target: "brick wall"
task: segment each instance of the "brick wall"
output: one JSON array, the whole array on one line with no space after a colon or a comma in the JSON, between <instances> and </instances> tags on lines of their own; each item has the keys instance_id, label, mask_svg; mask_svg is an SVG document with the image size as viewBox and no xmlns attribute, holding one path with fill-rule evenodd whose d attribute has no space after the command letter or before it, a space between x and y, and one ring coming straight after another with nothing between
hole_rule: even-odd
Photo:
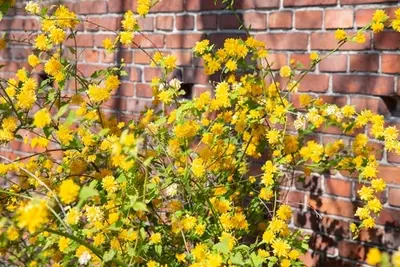
<instances>
[{"instance_id":1,"label":"brick wall","mask_svg":"<svg viewBox=\"0 0 400 267\"><path fill-rule=\"evenodd\" d=\"M381 196L385 204L376 230L362 232L359 243L352 240L348 229L356 207L358 184L357 179L336 174L315 175L303 182L286 183L287 194L286 198L296 209L292 226L302 228L311 235L311 249L304 259L309 266L350 266L364 261L369 246L378 246L387 250L396 249L400 242L400 157L382 150L381 143L370 141L381 161L380 174L390 186ZM323 54L336 47L333 32L337 27L353 32L368 23L374 10L384 7L391 15L400 5L398 0L237 0L236 6L247 26L251 25L251 33L265 42L270 50L269 60L275 62L273 68L278 69L293 59L302 62L305 67L309 64L309 53L316 50ZM369 32L365 44L347 44L336 54L320 64L301 84L300 92L310 92L338 105L353 104L360 110L367 108L386 116L388 123L400 126L398 103L400 92L400 34L386 31L376 36ZM183 82L187 84L189 93L195 95L210 88L207 77L203 74L200 61L192 56L191 49L195 42L206 37L219 44L228 36L244 36L243 32L237 29L239 25L234 16L219 6L215 7L212 0L163 0L147 18L139 20L143 31L148 38L137 34L135 43L150 53L155 51L154 47L177 56ZM125 58L129 75L123 82L117 94L107 104L110 111L125 119L133 118L147 105L151 104L151 92L149 81L160 72L149 66L150 59L138 48L122 49L115 55L106 55L101 42L105 37L113 36L111 30L118 30L124 10L135 8L135 1L121 0L103 1L66 1L70 8L85 18L107 27L110 31L100 30L87 22L81 28L77 40L81 71L88 75L98 68L115 64ZM31 17L17 12L0 22L0 31L18 37L26 31L35 33L39 24ZM0 53L0 64L5 64L1 74L5 78L14 74L18 67L26 65L25 60L30 51L23 46L17 45ZM28 148L17 142L10 147L2 149L2 153L11 156L26 152ZM338 129L330 128L323 131L318 138L325 142L339 137ZM299 95L292 95L293 102L297 103ZM350 136L339 136L349 141Z\"/></svg>"}]
</instances>

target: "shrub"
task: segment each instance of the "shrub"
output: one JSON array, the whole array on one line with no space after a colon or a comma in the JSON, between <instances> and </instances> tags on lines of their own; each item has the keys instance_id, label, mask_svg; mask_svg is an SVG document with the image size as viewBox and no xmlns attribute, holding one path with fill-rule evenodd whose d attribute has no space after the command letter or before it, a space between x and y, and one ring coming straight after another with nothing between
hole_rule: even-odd
<instances>
[{"instance_id":1,"label":"shrub","mask_svg":"<svg viewBox=\"0 0 400 267\"><path fill-rule=\"evenodd\" d=\"M78 71L77 48L66 46L66 40L76 40L76 28L81 22L75 14L62 4L46 8L31 1L26 4L26 11L39 17L42 31L33 41L33 53L28 58L30 69L18 69L15 79L1 80L1 121L0 140L4 145L18 139L29 145L36 152L13 161L3 157L0 174L8 183L2 192L1 249L4 264L52 265L57 266L111 264L121 266L263 266L302 266L300 257L308 248L308 239L288 225L292 216L290 204L279 192L280 185L296 171L303 171L305 177L314 172L343 171L357 174L363 185L358 194L364 203L355 213L359 220L350 226L355 238L361 228L373 228L382 206L376 194L385 189L385 183L378 175L378 162L368 146L368 134L356 134L353 144L346 144L343 140L322 144L313 139L313 134L327 126L339 127L344 134L354 134L368 125L370 136L384 142L388 151L400 152L397 128L384 126L384 117L367 110L357 113L352 105L340 107L303 94L300 99L300 107L295 107L288 96L298 89L304 76L320 62L348 42L364 42L366 30L382 31L388 16L381 10L376 11L371 23L352 36L340 29L335 32L338 47L323 58L313 51L307 71L295 63L280 68L278 77L272 70L264 44L249 35L244 39L226 38L223 47L218 48L206 40L197 43L193 50L195 55L203 59L207 75L219 73L221 79L213 85L214 93L205 92L192 100L184 100L180 80L167 78L176 67L176 57L158 52L151 57L152 64L162 69L162 76L153 78L154 107L145 110L139 120L126 122L106 115L103 107L120 85L120 77L127 75L124 64L94 72L90 77L85 77ZM105 39L103 43L108 53L114 53L118 45L135 46L134 35L140 33L136 13L128 10L114 39ZM145 16L154 3L148 0L138 1L138 15ZM250 175L251 161L263 161L262 174ZM49 77L39 83L33 74L40 65ZM391 26L399 32L400 8ZM0 42L1 48L18 41L5 37ZM6 11L11 2L2 1L2 12ZM71 96L67 90L71 83L75 91ZM233 1L224 1L233 12Z\"/></svg>"}]
</instances>

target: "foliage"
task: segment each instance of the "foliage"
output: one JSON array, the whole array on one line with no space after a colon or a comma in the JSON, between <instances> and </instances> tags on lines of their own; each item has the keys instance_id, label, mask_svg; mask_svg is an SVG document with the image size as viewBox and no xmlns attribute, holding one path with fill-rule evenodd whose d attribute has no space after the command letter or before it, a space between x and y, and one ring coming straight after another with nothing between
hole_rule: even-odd
<instances>
[{"instance_id":1,"label":"foliage","mask_svg":"<svg viewBox=\"0 0 400 267\"><path fill-rule=\"evenodd\" d=\"M357 113L353 106L338 107L306 94L301 95L299 109L290 100L290 94L297 90L303 77L320 62L348 42L364 42L366 30L381 31L388 18L384 11L376 11L371 23L350 37L342 29L335 32L339 47L324 57L311 52L311 64L306 71L294 62L281 68L278 77L272 70L265 44L250 36L244 39L226 39L223 46L218 48L206 40L197 43L193 50L195 55L204 59L206 74L220 73L221 80L214 84L214 93L205 92L192 100L183 100L180 80L166 78L176 67L176 57L158 52L152 56L152 64L162 69L162 75L153 79L154 107L144 111L139 121L125 122L106 115L103 106L119 87L121 77L127 75L124 64L94 72L89 78L79 73L77 48L66 45L67 40L75 41L79 22L96 23L78 17L64 5L43 7L31 1L26 4L26 11L39 17L42 32L30 44L34 47L28 61L31 67L19 69L15 78L1 81L1 121L0 140L4 145L18 140L30 146L35 153L12 161L4 157L0 167L1 178L8 183L1 191L0 245L3 263L7 265L52 266L88 265L95 266L111 263L120 266L302 266L300 256L308 250L308 239L289 227L292 215L291 205L279 191L280 185L293 177L294 171L303 171L306 177L313 172L344 171L357 174L363 186L358 193L363 203L354 214L359 218L351 227L355 237L361 228L373 228L382 206L376 194L385 189L385 183L378 175L378 163L368 144L368 134L357 134L352 145L340 139L323 145L312 137L325 126L339 127L346 134L354 134L369 125L369 135L383 142L388 151L400 152L397 128L384 126L384 118L367 110ZM128 10L114 39L105 39L103 43L108 53L114 53L119 45L134 46L135 34L140 33L136 14ZM155 2L140 0L137 13L144 17ZM263 160L262 174L250 175L251 161ZM39 83L33 74L40 65L49 77ZM16 41L6 37L1 40L1 49ZM400 9L391 25L399 31ZM67 92L71 85L75 91L72 95Z\"/></svg>"}]
</instances>

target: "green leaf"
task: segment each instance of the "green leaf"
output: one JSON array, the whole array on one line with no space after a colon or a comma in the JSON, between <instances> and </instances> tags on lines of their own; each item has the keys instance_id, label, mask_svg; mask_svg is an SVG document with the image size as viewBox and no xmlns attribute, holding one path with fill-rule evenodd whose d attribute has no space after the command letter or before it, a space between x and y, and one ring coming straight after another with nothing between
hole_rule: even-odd
<instances>
[{"instance_id":1,"label":"green leaf","mask_svg":"<svg viewBox=\"0 0 400 267\"><path fill-rule=\"evenodd\" d=\"M216 244L215 243L214 247L216 250L224 254L228 254L230 250L229 249L229 243L227 242L220 242Z\"/></svg>"},{"instance_id":2,"label":"green leaf","mask_svg":"<svg viewBox=\"0 0 400 267\"><path fill-rule=\"evenodd\" d=\"M58 111L54 118L56 120L57 120L62 116L63 116L68 109L69 107L68 103L67 105L62 106Z\"/></svg>"},{"instance_id":3,"label":"green leaf","mask_svg":"<svg viewBox=\"0 0 400 267\"><path fill-rule=\"evenodd\" d=\"M88 199L95 196L98 196L99 194L97 190L89 186L83 186L81 190L79 196L80 201L79 201L78 205L79 207L83 205L84 202Z\"/></svg>"},{"instance_id":4,"label":"green leaf","mask_svg":"<svg viewBox=\"0 0 400 267\"><path fill-rule=\"evenodd\" d=\"M232 264L242 266L244 265L243 257L241 253L236 253L235 255L230 258L230 259L232 263Z\"/></svg>"},{"instance_id":5,"label":"green leaf","mask_svg":"<svg viewBox=\"0 0 400 267\"><path fill-rule=\"evenodd\" d=\"M134 204L132 208L136 211L148 211L146 204L142 202L138 202L134 203Z\"/></svg>"},{"instance_id":6,"label":"green leaf","mask_svg":"<svg viewBox=\"0 0 400 267\"><path fill-rule=\"evenodd\" d=\"M110 250L110 251L105 252L103 256L103 260L104 262L108 262L112 260L114 258L115 254L116 254L114 250Z\"/></svg>"},{"instance_id":7,"label":"green leaf","mask_svg":"<svg viewBox=\"0 0 400 267\"><path fill-rule=\"evenodd\" d=\"M161 256L162 252L162 246L160 245L156 245L155 248L156 253L160 256Z\"/></svg>"}]
</instances>

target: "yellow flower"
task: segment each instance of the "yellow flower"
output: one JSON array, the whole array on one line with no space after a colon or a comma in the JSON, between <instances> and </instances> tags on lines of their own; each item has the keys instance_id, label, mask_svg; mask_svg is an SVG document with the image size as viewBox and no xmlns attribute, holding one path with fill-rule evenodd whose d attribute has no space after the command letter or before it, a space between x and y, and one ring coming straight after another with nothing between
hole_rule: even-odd
<instances>
[{"instance_id":1,"label":"yellow flower","mask_svg":"<svg viewBox=\"0 0 400 267\"><path fill-rule=\"evenodd\" d=\"M281 205L278 210L277 212L277 216L281 219L286 221L287 220L291 218L292 214L292 209L287 205Z\"/></svg>"},{"instance_id":2,"label":"yellow flower","mask_svg":"<svg viewBox=\"0 0 400 267\"><path fill-rule=\"evenodd\" d=\"M75 183L72 179L67 179L62 182L59 189L59 195L62 202L66 204L69 204L75 201L79 193L80 187L80 186Z\"/></svg>"},{"instance_id":3,"label":"yellow flower","mask_svg":"<svg viewBox=\"0 0 400 267\"><path fill-rule=\"evenodd\" d=\"M280 72L280 76L283 77L290 77L292 73L292 71L290 67L286 65L282 67L281 66Z\"/></svg>"},{"instance_id":4,"label":"yellow flower","mask_svg":"<svg viewBox=\"0 0 400 267\"><path fill-rule=\"evenodd\" d=\"M32 54L28 56L28 62L30 66L34 68L35 67L39 65L40 64L40 60L36 55Z\"/></svg>"},{"instance_id":5,"label":"yellow flower","mask_svg":"<svg viewBox=\"0 0 400 267\"><path fill-rule=\"evenodd\" d=\"M107 53L111 53L114 49L115 48L114 46L114 42L109 38L105 38L107 39L104 39L102 43L103 43L104 48L106 49Z\"/></svg>"},{"instance_id":6,"label":"yellow flower","mask_svg":"<svg viewBox=\"0 0 400 267\"><path fill-rule=\"evenodd\" d=\"M161 234L159 233L153 233L150 237L150 242L154 243L152 244L157 244L161 243Z\"/></svg>"},{"instance_id":7,"label":"yellow flower","mask_svg":"<svg viewBox=\"0 0 400 267\"><path fill-rule=\"evenodd\" d=\"M272 145L277 144L279 141L280 135L280 131L276 129L272 129L268 131L266 135L267 138L269 143Z\"/></svg>"},{"instance_id":8,"label":"yellow flower","mask_svg":"<svg viewBox=\"0 0 400 267\"><path fill-rule=\"evenodd\" d=\"M260 198L266 201L268 201L272 198L274 194L272 190L268 188L265 187L261 189L259 195Z\"/></svg>"},{"instance_id":9,"label":"yellow flower","mask_svg":"<svg viewBox=\"0 0 400 267\"><path fill-rule=\"evenodd\" d=\"M63 252L68 248L69 244L69 239L65 237L61 237L58 243L58 245L60 252Z\"/></svg>"},{"instance_id":10,"label":"yellow flower","mask_svg":"<svg viewBox=\"0 0 400 267\"><path fill-rule=\"evenodd\" d=\"M149 10L150 10L151 2L150 0L138 0L137 5L137 12L139 15L144 17L144 16L148 14Z\"/></svg>"},{"instance_id":11,"label":"yellow flower","mask_svg":"<svg viewBox=\"0 0 400 267\"><path fill-rule=\"evenodd\" d=\"M347 36L345 31L341 29L337 29L335 32L335 39L339 41L345 40L347 37Z\"/></svg>"},{"instance_id":12,"label":"yellow flower","mask_svg":"<svg viewBox=\"0 0 400 267\"><path fill-rule=\"evenodd\" d=\"M26 11L31 14L38 14L40 11L40 6L36 3L32 1L30 1L26 4L25 9Z\"/></svg>"},{"instance_id":13,"label":"yellow flower","mask_svg":"<svg viewBox=\"0 0 400 267\"><path fill-rule=\"evenodd\" d=\"M374 22L378 22L383 23L388 19L388 16L385 11L381 9L377 9L374 13L372 19Z\"/></svg>"},{"instance_id":14,"label":"yellow flower","mask_svg":"<svg viewBox=\"0 0 400 267\"><path fill-rule=\"evenodd\" d=\"M63 124L64 125L59 126L59 128L56 132L56 136L58 137L61 144L68 146L73 139L72 131L67 125Z\"/></svg>"},{"instance_id":15,"label":"yellow flower","mask_svg":"<svg viewBox=\"0 0 400 267\"><path fill-rule=\"evenodd\" d=\"M208 248L205 244L199 243L191 250L191 253L196 261L200 261L206 258L206 256L208 252Z\"/></svg>"},{"instance_id":16,"label":"yellow flower","mask_svg":"<svg viewBox=\"0 0 400 267\"><path fill-rule=\"evenodd\" d=\"M319 60L319 54L316 52L311 52L310 57L311 60L314 61Z\"/></svg>"},{"instance_id":17,"label":"yellow flower","mask_svg":"<svg viewBox=\"0 0 400 267\"><path fill-rule=\"evenodd\" d=\"M106 89L112 91L118 89L119 85L120 85L120 81L117 75L111 75L109 76L108 76L105 82L105 85Z\"/></svg>"},{"instance_id":18,"label":"yellow flower","mask_svg":"<svg viewBox=\"0 0 400 267\"><path fill-rule=\"evenodd\" d=\"M58 74L61 70L63 66L62 65L60 61L55 57L53 57L45 63L44 70L46 73L52 76L54 76Z\"/></svg>"},{"instance_id":19,"label":"yellow flower","mask_svg":"<svg viewBox=\"0 0 400 267\"><path fill-rule=\"evenodd\" d=\"M237 64L234 60L230 59L226 64L226 68L230 71L232 72L237 70Z\"/></svg>"},{"instance_id":20,"label":"yellow flower","mask_svg":"<svg viewBox=\"0 0 400 267\"><path fill-rule=\"evenodd\" d=\"M169 55L164 58L164 65L167 70L170 71L176 68L177 67L176 62L177 58L173 55Z\"/></svg>"},{"instance_id":21,"label":"yellow flower","mask_svg":"<svg viewBox=\"0 0 400 267\"><path fill-rule=\"evenodd\" d=\"M49 47L48 48L49 41L45 34L41 34L37 36L35 40L35 43L34 47L42 51L47 51Z\"/></svg>"},{"instance_id":22,"label":"yellow flower","mask_svg":"<svg viewBox=\"0 0 400 267\"><path fill-rule=\"evenodd\" d=\"M200 55L203 55L206 51L208 48L210 43L209 40L206 39L198 42L197 41L193 49L194 52Z\"/></svg>"},{"instance_id":23,"label":"yellow flower","mask_svg":"<svg viewBox=\"0 0 400 267\"><path fill-rule=\"evenodd\" d=\"M38 230L39 228L44 227L48 220L49 212L45 200L32 200L25 206L23 206L17 210L18 218L17 217L18 223L19 228L25 228L32 234Z\"/></svg>"},{"instance_id":24,"label":"yellow flower","mask_svg":"<svg viewBox=\"0 0 400 267\"><path fill-rule=\"evenodd\" d=\"M51 117L50 112L46 109L48 108L44 108L35 113L34 118L33 125L38 128L43 128L51 123Z\"/></svg>"},{"instance_id":25,"label":"yellow flower","mask_svg":"<svg viewBox=\"0 0 400 267\"><path fill-rule=\"evenodd\" d=\"M123 31L121 32L120 33L120 39L121 43L128 46L132 44L133 42L134 35L133 32Z\"/></svg>"},{"instance_id":26,"label":"yellow flower","mask_svg":"<svg viewBox=\"0 0 400 267\"><path fill-rule=\"evenodd\" d=\"M62 44L61 43L65 41L66 35L65 31L59 28L53 28L50 32L50 38L52 42L56 45Z\"/></svg>"},{"instance_id":27,"label":"yellow flower","mask_svg":"<svg viewBox=\"0 0 400 267\"><path fill-rule=\"evenodd\" d=\"M185 253L181 253L183 254L176 254L175 256L178 262L180 262L185 263L186 261L185 257L186 257Z\"/></svg>"},{"instance_id":28,"label":"yellow flower","mask_svg":"<svg viewBox=\"0 0 400 267\"><path fill-rule=\"evenodd\" d=\"M97 85L92 84L90 85L89 85L87 93L88 93L90 100L94 102L95 103L100 103L105 101L109 99L110 97L110 91Z\"/></svg>"},{"instance_id":29,"label":"yellow flower","mask_svg":"<svg viewBox=\"0 0 400 267\"><path fill-rule=\"evenodd\" d=\"M379 213L381 211L382 207L382 205L379 199L375 198L372 198L374 199L368 201L367 204L368 210L369 208L372 212L376 213Z\"/></svg>"},{"instance_id":30,"label":"yellow flower","mask_svg":"<svg viewBox=\"0 0 400 267\"><path fill-rule=\"evenodd\" d=\"M272 244L275 239L276 238L274 233L270 230L266 230L263 235L262 237L264 242L266 242L268 244Z\"/></svg>"},{"instance_id":31,"label":"yellow flower","mask_svg":"<svg viewBox=\"0 0 400 267\"><path fill-rule=\"evenodd\" d=\"M386 188L386 184L384 180L380 178L381 179L373 179L371 182L372 187L376 192L380 192L384 190Z\"/></svg>"},{"instance_id":32,"label":"yellow flower","mask_svg":"<svg viewBox=\"0 0 400 267\"><path fill-rule=\"evenodd\" d=\"M114 177L109 175L104 178L103 179L102 184L104 189L110 194L115 193L118 189L118 182L114 180L116 179Z\"/></svg>"},{"instance_id":33,"label":"yellow flower","mask_svg":"<svg viewBox=\"0 0 400 267\"><path fill-rule=\"evenodd\" d=\"M0 50L4 50L5 49L7 44L5 39L4 38L0 38Z\"/></svg>"},{"instance_id":34,"label":"yellow flower","mask_svg":"<svg viewBox=\"0 0 400 267\"><path fill-rule=\"evenodd\" d=\"M280 258L285 257L287 257L290 249L290 245L288 244L286 240L283 240L279 239L272 243L273 252L276 256Z\"/></svg>"},{"instance_id":35,"label":"yellow flower","mask_svg":"<svg viewBox=\"0 0 400 267\"><path fill-rule=\"evenodd\" d=\"M7 229L6 233L8 240L13 241L17 240L19 236L19 233L17 228L13 226L11 226Z\"/></svg>"},{"instance_id":36,"label":"yellow flower","mask_svg":"<svg viewBox=\"0 0 400 267\"><path fill-rule=\"evenodd\" d=\"M376 33L380 32L384 30L384 24L382 23L373 22L371 26L371 30L372 29L374 33Z\"/></svg>"},{"instance_id":37,"label":"yellow flower","mask_svg":"<svg viewBox=\"0 0 400 267\"><path fill-rule=\"evenodd\" d=\"M75 208L73 208L69 210L66 216L66 222L70 225L75 225L79 222L80 212Z\"/></svg>"},{"instance_id":38,"label":"yellow flower","mask_svg":"<svg viewBox=\"0 0 400 267\"><path fill-rule=\"evenodd\" d=\"M355 41L358 43L364 43L366 40L366 35L362 32L357 32L356 36L355 37Z\"/></svg>"},{"instance_id":39,"label":"yellow flower","mask_svg":"<svg viewBox=\"0 0 400 267\"><path fill-rule=\"evenodd\" d=\"M124 30L127 31L131 31L131 32L135 30L137 26L137 21L135 17L134 16L133 12L130 10L129 10L124 14L124 18L121 23Z\"/></svg>"},{"instance_id":40,"label":"yellow flower","mask_svg":"<svg viewBox=\"0 0 400 267\"><path fill-rule=\"evenodd\" d=\"M398 250L394 252L391 259L392 261L393 266L395 267L399 267L400 265L400 249L398 249Z\"/></svg>"}]
</instances>

